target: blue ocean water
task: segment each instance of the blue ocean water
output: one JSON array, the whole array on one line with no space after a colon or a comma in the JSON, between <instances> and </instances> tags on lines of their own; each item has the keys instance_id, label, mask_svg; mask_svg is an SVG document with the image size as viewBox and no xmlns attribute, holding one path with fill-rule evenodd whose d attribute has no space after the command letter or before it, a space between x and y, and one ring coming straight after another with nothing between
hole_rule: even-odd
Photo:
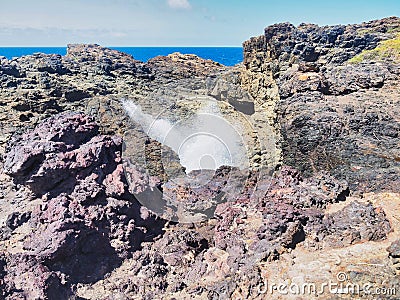
<instances>
[{"instance_id":1,"label":"blue ocean water","mask_svg":"<svg viewBox=\"0 0 400 300\"><path fill-rule=\"evenodd\" d=\"M205 59L210 59L227 66L232 66L243 61L242 47L108 47L131 55L136 59L145 62L154 57L161 55L165 56L174 52L179 52L185 54L195 54ZM49 54L55 54L66 55L66 47L0 47L0 56L4 56L10 59L13 57L28 55L39 52Z\"/></svg>"},{"instance_id":2,"label":"blue ocean water","mask_svg":"<svg viewBox=\"0 0 400 300\"><path fill-rule=\"evenodd\" d=\"M27 55L28 55L39 52L47 54L58 54L65 55L66 53L66 47L0 47L0 56L4 56L9 59L16 57Z\"/></svg>"}]
</instances>

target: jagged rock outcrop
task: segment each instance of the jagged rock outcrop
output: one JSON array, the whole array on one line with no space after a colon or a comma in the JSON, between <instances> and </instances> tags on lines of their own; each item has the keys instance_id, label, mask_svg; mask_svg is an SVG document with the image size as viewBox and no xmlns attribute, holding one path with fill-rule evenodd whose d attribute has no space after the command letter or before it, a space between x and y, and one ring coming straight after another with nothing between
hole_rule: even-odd
<instances>
[{"instance_id":1,"label":"jagged rock outcrop","mask_svg":"<svg viewBox=\"0 0 400 300\"><path fill-rule=\"evenodd\" d=\"M169 78L175 78L175 79L192 77L199 76L203 77L208 75L212 75L219 72L228 70L226 69L228 68L220 64L211 60L206 60L202 59L195 55L187 54L175 53L165 56L160 56L153 58L149 60L148 64L151 68L155 70L157 75Z\"/></svg>"},{"instance_id":2,"label":"jagged rock outcrop","mask_svg":"<svg viewBox=\"0 0 400 300\"><path fill-rule=\"evenodd\" d=\"M8 60L0 57L0 298L15 299L251 299L280 298L278 294L267 295L259 290L268 282L278 284L290 279L297 283L338 281L338 272L346 272L348 282L362 285L372 281L376 287L399 287L399 182L399 66L395 47L400 29L400 19L394 17L357 25L331 26L277 24L266 28L264 34L244 43L244 61L242 65L228 67L191 55L172 54L143 63L126 54L95 45L69 45L66 56L38 54ZM229 166L186 173L173 149L152 138L142 118L171 126L210 108L240 129L247 148L248 169ZM143 111L138 119L130 118L121 99L130 100ZM331 299L332 294L323 294L317 299ZM388 293L382 299L394 299Z\"/></svg>"},{"instance_id":3,"label":"jagged rock outcrop","mask_svg":"<svg viewBox=\"0 0 400 300\"><path fill-rule=\"evenodd\" d=\"M302 24L296 27L288 23L278 24L266 28L263 36L251 39L244 43L244 61L243 84L249 88L253 96L261 100L264 105L270 107L269 112L276 124L279 146L282 150L282 162L295 166L307 174L320 170L328 170L339 178L347 178L353 188L365 191L376 190L397 190L399 169L399 154L396 146L400 130L398 117L399 113L399 63L392 59L398 49L392 48L393 55L383 60L381 56L364 61L354 63L351 59L364 52L377 47L383 41L396 41L398 37L400 19L396 17L356 25L320 27L316 25Z\"/></svg>"},{"instance_id":4,"label":"jagged rock outcrop","mask_svg":"<svg viewBox=\"0 0 400 300\"><path fill-rule=\"evenodd\" d=\"M121 154L121 139L115 136L101 136L93 119L81 113L66 112L47 119L35 128L13 138L5 159L4 170L19 184L27 185L39 199L39 203L30 211L21 215L13 213L7 220L12 237L23 226L28 229L19 239L20 249L15 253L6 254L4 261L4 296L9 298L23 296L30 298L65 299L74 293L78 284L87 286L104 281L105 274L123 267L133 259L137 260L136 272L133 276L137 289L141 284L151 289L140 291L132 287L130 295L138 294L149 297L159 293L176 293L188 286L192 286L202 277L219 281L222 276L230 276L249 289L248 282L244 281L240 274L247 273L253 277L250 283L255 284L261 281L260 274L254 271L260 262L275 260L304 240L307 235L324 236L324 247L341 243L342 234L354 236L346 245L361 241L382 240L391 229L384 214L373 215L371 206L358 206L356 210L346 208L337 215L349 214L347 218L332 226L331 215L324 219L324 210L329 204L344 201L349 192L345 182L339 182L325 173L309 179L303 179L297 170L285 167L274 176L259 177L257 172L251 173L243 186L234 188L226 183L242 183L243 179L232 169L221 169L207 185L191 188L175 180L164 183L165 197L180 202L201 205L200 199L212 198L226 189L224 204L216 204L215 215L217 219L201 223L194 228L190 225L178 225L170 227L167 234L163 234L164 220L158 219L129 193L122 167ZM149 179L143 178L143 173L131 172L128 167L127 173L131 181L137 181L134 192L137 196L152 185ZM220 293L222 289L231 294L240 286L231 281L208 286L208 293ZM359 212L370 215L375 220L365 225L359 223ZM223 259L224 269L217 272L214 259ZM145 283L139 280L143 276L152 280ZM379 228L380 232L371 234L372 228ZM185 293L198 293L189 289ZM320 242L315 239L313 247ZM208 209L196 207L200 211ZM155 261L149 265L148 260Z\"/></svg>"},{"instance_id":5,"label":"jagged rock outcrop","mask_svg":"<svg viewBox=\"0 0 400 300\"><path fill-rule=\"evenodd\" d=\"M26 222L31 229L23 239L22 251L6 258L6 274L3 280L7 283L4 296L11 297L25 296L29 298L66 299L68 294L72 295L71 284L78 283L87 283L96 281L119 265L123 259L129 257L133 249L138 249L142 241L147 240L146 235L158 234L161 230L163 222L147 211L128 193L121 159L122 141L118 136L103 136L98 134L98 125L94 123L93 119L81 113L73 113L67 112L48 119L35 128L13 139L10 143L10 150L5 158L4 171L12 177L16 183L26 185L38 196L42 196L38 205L31 211L22 215L11 214L8 218L7 226L13 231ZM20 277L25 272L30 276Z\"/></svg>"}]
</instances>

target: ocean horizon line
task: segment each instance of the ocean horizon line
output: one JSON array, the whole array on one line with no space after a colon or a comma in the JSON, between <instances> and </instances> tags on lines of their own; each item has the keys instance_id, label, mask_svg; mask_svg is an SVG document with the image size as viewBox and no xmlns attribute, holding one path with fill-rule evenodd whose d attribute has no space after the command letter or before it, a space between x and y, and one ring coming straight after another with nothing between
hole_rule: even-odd
<instances>
[{"instance_id":1,"label":"ocean horizon line","mask_svg":"<svg viewBox=\"0 0 400 300\"><path fill-rule=\"evenodd\" d=\"M104 46L104 47L131 55L134 59L145 62L157 56L165 56L177 52L184 54L193 54L205 59L209 59L227 66L232 66L242 62L243 60L243 47L215 46L198 46L200 47L192 46ZM67 51L67 46L57 47L53 46L49 47L43 46L7 47L0 46L0 56L4 56L8 59L29 55L36 53L66 55Z\"/></svg>"},{"instance_id":2,"label":"ocean horizon line","mask_svg":"<svg viewBox=\"0 0 400 300\"><path fill-rule=\"evenodd\" d=\"M243 46L227 45L160 45L162 46L154 45L130 45L126 46L122 45L104 45L96 43L71 43L64 45L28 45L20 46L22 45L0 45L0 48L67 48L68 45L71 44L96 44L106 48L125 48L123 47L132 48L243 48Z\"/></svg>"}]
</instances>

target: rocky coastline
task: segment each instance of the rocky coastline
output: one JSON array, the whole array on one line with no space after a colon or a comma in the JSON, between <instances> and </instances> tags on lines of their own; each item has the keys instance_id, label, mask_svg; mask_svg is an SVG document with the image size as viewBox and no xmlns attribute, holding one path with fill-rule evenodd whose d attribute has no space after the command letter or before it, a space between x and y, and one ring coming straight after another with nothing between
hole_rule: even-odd
<instances>
[{"instance_id":1,"label":"rocky coastline","mask_svg":"<svg viewBox=\"0 0 400 300\"><path fill-rule=\"evenodd\" d=\"M176 53L141 62L126 54L96 45L69 45L66 56L39 54L9 59L0 56L0 299L266 299L265 282L279 283L291 278L299 285L306 282L318 284L338 279L338 274L345 274L347 282L360 285L370 283L375 287L395 288L397 294L382 294L380 299L399 299L400 292L400 18L393 17L359 24L330 26L279 24L266 27L264 33L243 43L244 59L242 64L230 67L192 55ZM241 129L241 135L246 147L246 168L220 166L211 174L193 171L187 174L172 146L163 144L127 112L124 101L130 101L140 108L140 118L173 122L213 110ZM307 299L354 299L354 294L307 294ZM163 206L169 204L178 207L173 216ZM267 291L269 299L281 299L280 293ZM189 215L193 211L208 212L197 219ZM205 184L194 186L187 182L197 180L206 180ZM364 294L366 300L376 296ZM286 299L300 299L289 295Z\"/></svg>"}]
</instances>

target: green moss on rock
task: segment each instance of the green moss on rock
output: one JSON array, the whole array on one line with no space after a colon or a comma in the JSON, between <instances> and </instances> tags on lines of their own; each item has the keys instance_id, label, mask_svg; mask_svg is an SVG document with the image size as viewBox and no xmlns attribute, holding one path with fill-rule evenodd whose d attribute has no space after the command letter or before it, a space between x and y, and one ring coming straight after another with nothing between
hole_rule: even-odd
<instances>
[{"instance_id":1,"label":"green moss on rock","mask_svg":"<svg viewBox=\"0 0 400 300\"><path fill-rule=\"evenodd\" d=\"M376 48L369 50L365 50L360 53L349 60L349 63L353 63L355 64L360 63L364 61L370 61L372 60L377 61L390 60L400 62L400 33L396 38L380 42Z\"/></svg>"}]
</instances>

